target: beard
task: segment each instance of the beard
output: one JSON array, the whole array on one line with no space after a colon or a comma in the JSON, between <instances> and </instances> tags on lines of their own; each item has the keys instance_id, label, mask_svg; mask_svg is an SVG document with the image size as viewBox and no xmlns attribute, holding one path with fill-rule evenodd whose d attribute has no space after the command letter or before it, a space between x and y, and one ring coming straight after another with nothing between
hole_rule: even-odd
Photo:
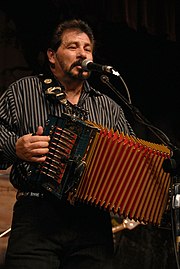
<instances>
[{"instance_id":1,"label":"beard","mask_svg":"<svg viewBox=\"0 0 180 269\"><path fill-rule=\"evenodd\" d=\"M58 55L56 55L57 57L58 62L59 66L64 73L67 79L68 78L72 80L76 81L78 80L83 81L89 78L91 73L90 71L86 71L82 69L82 68L77 71L79 72L73 72L75 71L73 69L77 66L81 66L82 62L83 59L80 59L73 63L70 67L71 68L67 68L66 64L58 57Z\"/></svg>"}]
</instances>

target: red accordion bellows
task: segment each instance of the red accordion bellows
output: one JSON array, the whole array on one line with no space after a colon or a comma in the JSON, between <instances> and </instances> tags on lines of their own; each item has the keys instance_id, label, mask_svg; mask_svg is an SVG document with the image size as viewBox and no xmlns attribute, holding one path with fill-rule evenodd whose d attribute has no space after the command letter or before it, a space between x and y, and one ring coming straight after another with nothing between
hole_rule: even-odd
<instances>
[{"instance_id":1,"label":"red accordion bellows","mask_svg":"<svg viewBox=\"0 0 180 269\"><path fill-rule=\"evenodd\" d=\"M159 225L163 214L166 208L168 197L168 193L170 185L170 174L164 172L162 165L164 159L170 157L170 151L165 146L149 142L120 133L102 129L101 131L96 133L96 136L84 159L86 163L86 168L83 174L74 197L78 200L86 202L103 208L123 216L145 223L150 223Z\"/></svg>"}]
</instances>

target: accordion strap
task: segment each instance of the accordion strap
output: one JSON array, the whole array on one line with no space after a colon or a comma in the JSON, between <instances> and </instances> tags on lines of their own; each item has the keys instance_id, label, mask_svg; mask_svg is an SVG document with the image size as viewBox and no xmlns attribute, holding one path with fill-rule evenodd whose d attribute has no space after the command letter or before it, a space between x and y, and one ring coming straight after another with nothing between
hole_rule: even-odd
<instances>
[{"instance_id":1,"label":"accordion strap","mask_svg":"<svg viewBox=\"0 0 180 269\"><path fill-rule=\"evenodd\" d=\"M59 102L63 104L67 104L67 101L65 91L63 85L62 85L53 77L51 75L47 76L40 74L39 77L42 83L43 90L45 93L45 94L49 100L55 102Z\"/></svg>"}]
</instances>

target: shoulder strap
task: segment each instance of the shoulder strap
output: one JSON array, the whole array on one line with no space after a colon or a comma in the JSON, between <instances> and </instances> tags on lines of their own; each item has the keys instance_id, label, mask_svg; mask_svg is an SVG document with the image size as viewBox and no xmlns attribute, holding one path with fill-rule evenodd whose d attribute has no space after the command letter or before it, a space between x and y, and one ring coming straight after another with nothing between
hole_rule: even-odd
<instances>
[{"instance_id":1,"label":"shoulder strap","mask_svg":"<svg viewBox=\"0 0 180 269\"><path fill-rule=\"evenodd\" d=\"M46 76L43 74L39 74L38 76L42 83L42 87L45 94L49 100L55 102L59 102L63 104L66 104L67 102L66 96L63 85L62 85L54 78L49 75L50 76Z\"/></svg>"}]
</instances>

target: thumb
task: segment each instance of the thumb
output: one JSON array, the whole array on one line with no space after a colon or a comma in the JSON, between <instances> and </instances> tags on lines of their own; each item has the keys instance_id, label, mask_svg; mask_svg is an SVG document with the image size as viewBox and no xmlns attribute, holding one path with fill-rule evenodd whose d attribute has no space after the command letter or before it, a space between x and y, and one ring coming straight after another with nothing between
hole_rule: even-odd
<instances>
[{"instance_id":1,"label":"thumb","mask_svg":"<svg viewBox=\"0 0 180 269\"><path fill-rule=\"evenodd\" d=\"M36 133L36 135L42 135L43 133L43 127L42 126L38 126Z\"/></svg>"}]
</instances>

